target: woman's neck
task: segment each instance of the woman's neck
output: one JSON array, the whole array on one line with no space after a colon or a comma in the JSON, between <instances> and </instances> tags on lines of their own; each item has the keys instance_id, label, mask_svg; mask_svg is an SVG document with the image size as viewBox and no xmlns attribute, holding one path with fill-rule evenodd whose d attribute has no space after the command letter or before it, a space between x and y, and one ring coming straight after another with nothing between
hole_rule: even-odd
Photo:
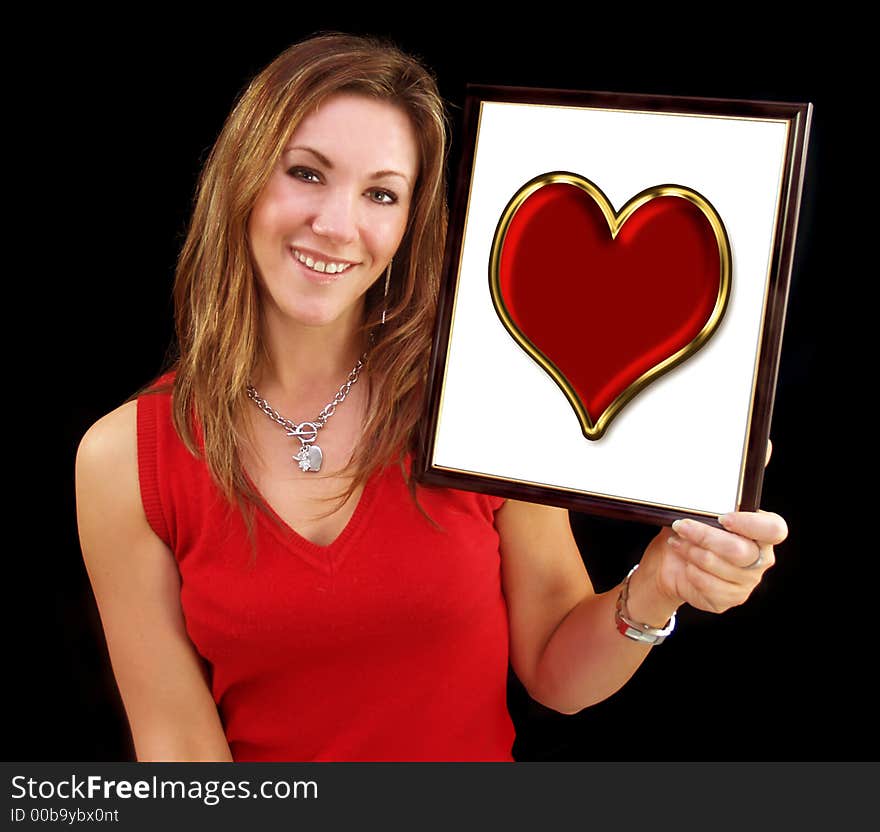
<instances>
[{"instance_id":1,"label":"woman's neck","mask_svg":"<svg viewBox=\"0 0 880 832\"><path fill-rule=\"evenodd\" d=\"M365 347L364 337L357 328L350 325L313 327L289 324L283 328L264 325L262 335L263 350L252 382L260 392L268 397L270 392L278 399L296 401L316 397L330 400L363 354Z\"/></svg>"}]
</instances>

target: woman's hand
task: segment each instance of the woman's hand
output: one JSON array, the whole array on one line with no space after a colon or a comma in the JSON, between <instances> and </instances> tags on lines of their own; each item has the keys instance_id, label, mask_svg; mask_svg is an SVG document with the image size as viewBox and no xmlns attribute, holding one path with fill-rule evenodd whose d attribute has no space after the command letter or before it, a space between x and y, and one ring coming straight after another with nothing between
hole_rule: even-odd
<instances>
[{"instance_id":1,"label":"woman's hand","mask_svg":"<svg viewBox=\"0 0 880 832\"><path fill-rule=\"evenodd\" d=\"M631 617L646 623L655 624L658 612L685 603L705 611L720 612L744 603L760 582L764 574L775 562L774 547L786 539L788 530L784 519L776 514L761 511L729 513L720 518L723 530L692 519L677 520L671 527L664 527L647 548L638 573L632 577L629 606ZM772 447L769 443L765 461L769 462ZM640 609L645 611L646 618L639 618Z\"/></svg>"},{"instance_id":2,"label":"woman's hand","mask_svg":"<svg viewBox=\"0 0 880 832\"><path fill-rule=\"evenodd\" d=\"M649 547L646 557L650 554L659 561L655 576L658 591L667 597L710 612L722 612L745 601L760 582L764 574L775 562L774 546L787 538L787 527L783 518L776 514L763 512L735 512L722 517L723 530L691 519L676 521L671 528L666 527Z\"/></svg>"}]
</instances>

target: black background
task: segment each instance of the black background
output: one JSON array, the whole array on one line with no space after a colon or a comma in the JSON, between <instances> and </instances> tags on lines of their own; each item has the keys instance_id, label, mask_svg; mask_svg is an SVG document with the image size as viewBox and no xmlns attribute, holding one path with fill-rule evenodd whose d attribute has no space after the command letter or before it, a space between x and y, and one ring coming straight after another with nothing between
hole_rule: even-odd
<instances>
[{"instance_id":1,"label":"black background","mask_svg":"<svg viewBox=\"0 0 880 832\"><path fill-rule=\"evenodd\" d=\"M380 16L276 14L259 22L236 20L185 27L173 20L56 18L21 34L20 52L10 86L25 91L26 102L15 111L13 133L36 153L33 163L22 162L28 192L16 209L24 227L10 235L9 247L25 250L25 266L10 269L8 409L20 429L6 439L16 497L7 499L10 637L9 676L15 698L5 760L104 761L131 759L130 739L76 537L73 466L77 443L87 427L159 371L171 336L171 289L174 261L185 231L197 172L236 96L247 80L287 45L320 29L386 34L434 68L453 123L451 170L456 171L461 108L467 83L812 102L816 106L772 431L775 453L764 480L763 507L787 518L791 537L777 549L778 564L746 605L718 617L685 609L675 635L653 652L634 679L612 699L574 716L562 716L531 702L514 678L509 685L510 706L518 732L515 755L520 760L862 760L876 757L874 695L865 678L877 637L872 519L863 496L874 490L852 470L871 474L873 442L857 423L865 390L871 389L872 352L861 345L868 258L845 259L854 202L843 187L871 168L851 144L865 111L852 106L855 76L823 58L826 45L840 42L830 26L713 25L689 32L678 18L636 22L632 13L567 17L548 6L517 23L472 25L459 13L420 23ZM655 529L642 525L574 515L572 524L597 589L619 582Z\"/></svg>"}]
</instances>

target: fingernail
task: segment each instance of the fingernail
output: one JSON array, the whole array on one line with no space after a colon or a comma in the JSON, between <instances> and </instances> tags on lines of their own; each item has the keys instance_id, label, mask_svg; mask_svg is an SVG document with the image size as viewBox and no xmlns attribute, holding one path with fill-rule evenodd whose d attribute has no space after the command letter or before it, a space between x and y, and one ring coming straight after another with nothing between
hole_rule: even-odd
<instances>
[{"instance_id":1,"label":"fingernail","mask_svg":"<svg viewBox=\"0 0 880 832\"><path fill-rule=\"evenodd\" d=\"M681 539L676 536L671 536L667 539L667 543L671 546L677 548L681 546Z\"/></svg>"},{"instance_id":2,"label":"fingernail","mask_svg":"<svg viewBox=\"0 0 880 832\"><path fill-rule=\"evenodd\" d=\"M726 526L732 518L730 514L723 514L718 517L718 519L721 524Z\"/></svg>"},{"instance_id":3,"label":"fingernail","mask_svg":"<svg viewBox=\"0 0 880 832\"><path fill-rule=\"evenodd\" d=\"M672 529L677 532L680 532L684 526L683 525L685 521L682 519L678 519L672 523Z\"/></svg>"}]
</instances>

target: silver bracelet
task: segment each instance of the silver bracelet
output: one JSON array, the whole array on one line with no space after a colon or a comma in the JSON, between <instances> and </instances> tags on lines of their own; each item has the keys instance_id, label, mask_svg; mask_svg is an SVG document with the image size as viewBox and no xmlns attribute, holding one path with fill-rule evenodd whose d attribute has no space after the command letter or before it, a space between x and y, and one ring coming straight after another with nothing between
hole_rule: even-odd
<instances>
[{"instance_id":1,"label":"silver bracelet","mask_svg":"<svg viewBox=\"0 0 880 832\"><path fill-rule=\"evenodd\" d=\"M632 575L638 568L638 563L627 574L618 597L615 612L615 624L619 633L633 640L652 645L660 644L673 632L676 622L676 616L674 612L671 617L663 628L655 628L643 623L633 621L629 616L627 605L630 579Z\"/></svg>"}]
</instances>

